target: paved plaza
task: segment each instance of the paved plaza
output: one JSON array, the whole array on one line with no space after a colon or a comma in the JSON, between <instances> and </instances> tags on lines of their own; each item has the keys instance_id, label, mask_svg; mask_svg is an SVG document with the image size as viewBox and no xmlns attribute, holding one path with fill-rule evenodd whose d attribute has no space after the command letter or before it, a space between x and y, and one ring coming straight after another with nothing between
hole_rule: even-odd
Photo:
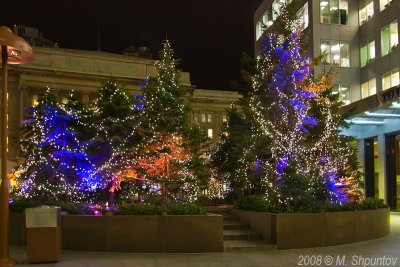
<instances>
[{"instance_id":1,"label":"paved plaza","mask_svg":"<svg viewBox=\"0 0 400 267\"><path fill-rule=\"evenodd\" d=\"M11 256L18 261L18 266L30 266L36 267L45 266L49 267L53 266L74 267L132 267L169 266L173 267L186 266L210 267L225 266L229 267L240 266L351 266L400 266L400 213L391 213L391 232L388 236L374 240L352 244L330 247L306 249L280 251L276 250L260 251L243 251L216 253L194 254L138 254L116 253L104 253L63 251L62 258L58 263L40 264L31 265L26 262L26 251L24 247L14 246L11 247Z\"/></svg>"}]
</instances>

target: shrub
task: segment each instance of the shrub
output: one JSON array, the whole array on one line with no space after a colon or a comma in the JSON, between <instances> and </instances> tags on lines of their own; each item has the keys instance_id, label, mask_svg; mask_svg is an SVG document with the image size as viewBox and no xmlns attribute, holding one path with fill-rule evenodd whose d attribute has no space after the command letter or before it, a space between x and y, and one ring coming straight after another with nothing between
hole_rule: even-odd
<instances>
[{"instance_id":1,"label":"shrub","mask_svg":"<svg viewBox=\"0 0 400 267\"><path fill-rule=\"evenodd\" d=\"M83 213L83 209L81 205L82 204L68 203L60 201L48 201L42 202L36 201L22 200L18 200L20 201L16 201L9 204L9 210L12 212L20 213L24 212L26 208L38 207L43 205L48 206L56 206L60 207L62 211L66 211L70 214L78 214Z\"/></svg>"},{"instance_id":2,"label":"shrub","mask_svg":"<svg viewBox=\"0 0 400 267\"><path fill-rule=\"evenodd\" d=\"M122 204L117 211L114 212L114 215L160 215L163 209L159 206L151 204L139 203L131 203L129 204Z\"/></svg>"},{"instance_id":3,"label":"shrub","mask_svg":"<svg viewBox=\"0 0 400 267\"><path fill-rule=\"evenodd\" d=\"M172 215L204 215L207 213L206 212L202 210L199 204L193 203L188 203L176 202L168 205L167 212L167 214Z\"/></svg>"},{"instance_id":4,"label":"shrub","mask_svg":"<svg viewBox=\"0 0 400 267\"><path fill-rule=\"evenodd\" d=\"M277 206L273 205L266 200L263 195L250 195L248 196L243 198L239 200L239 202L234 206L240 209L255 211L266 212L277 212L278 210Z\"/></svg>"},{"instance_id":5,"label":"shrub","mask_svg":"<svg viewBox=\"0 0 400 267\"><path fill-rule=\"evenodd\" d=\"M256 195L252 195L245 198L241 199L235 207L245 210L258 211L277 213L307 213L330 212L350 211L363 210L370 210L382 208L386 208L387 207L382 199L368 198L359 202L350 202L339 204L333 204L329 202L319 202L310 200L310 201L305 202L300 205L295 207L281 206L273 205L266 200L263 196Z\"/></svg>"}]
</instances>

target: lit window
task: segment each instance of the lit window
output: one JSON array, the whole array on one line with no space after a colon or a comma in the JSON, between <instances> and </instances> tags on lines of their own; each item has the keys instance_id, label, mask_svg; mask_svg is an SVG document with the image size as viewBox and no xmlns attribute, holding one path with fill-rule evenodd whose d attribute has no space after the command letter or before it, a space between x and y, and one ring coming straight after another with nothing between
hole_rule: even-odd
<instances>
[{"instance_id":1,"label":"lit window","mask_svg":"<svg viewBox=\"0 0 400 267\"><path fill-rule=\"evenodd\" d=\"M374 13L374 7L373 2L374 1L370 0L367 2L363 1L363 5L360 5L359 18L360 25L361 25L373 17Z\"/></svg>"},{"instance_id":2,"label":"lit window","mask_svg":"<svg viewBox=\"0 0 400 267\"><path fill-rule=\"evenodd\" d=\"M262 36L263 30L263 24L261 19L257 21L256 26L256 40L257 40Z\"/></svg>"},{"instance_id":3,"label":"lit window","mask_svg":"<svg viewBox=\"0 0 400 267\"><path fill-rule=\"evenodd\" d=\"M348 0L320 0L320 23L337 24L346 25L348 20Z\"/></svg>"},{"instance_id":4,"label":"lit window","mask_svg":"<svg viewBox=\"0 0 400 267\"><path fill-rule=\"evenodd\" d=\"M228 121L228 116L225 114L223 114L222 117L222 122L225 123Z\"/></svg>"},{"instance_id":5,"label":"lit window","mask_svg":"<svg viewBox=\"0 0 400 267\"><path fill-rule=\"evenodd\" d=\"M350 92L350 85L344 84L334 84L333 86L332 93L334 94L338 94L338 96L339 100L343 102L343 105L347 105L351 103Z\"/></svg>"},{"instance_id":6,"label":"lit window","mask_svg":"<svg viewBox=\"0 0 400 267\"><path fill-rule=\"evenodd\" d=\"M309 24L309 19L308 6L308 2L306 2L299 10L297 13L298 20L303 30L307 28Z\"/></svg>"},{"instance_id":7,"label":"lit window","mask_svg":"<svg viewBox=\"0 0 400 267\"><path fill-rule=\"evenodd\" d=\"M386 8L391 4L389 3L393 0L380 0L380 11L384 10Z\"/></svg>"},{"instance_id":8,"label":"lit window","mask_svg":"<svg viewBox=\"0 0 400 267\"><path fill-rule=\"evenodd\" d=\"M212 123L212 114L207 114L207 121L208 123Z\"/></svg>"},{"instance_id":9,"label":"lit window","mask_svg":"<svg viewBox=\"0 0 400 267\"><path fill-rule=\"evenodd\" d=\"M398 45L398 22L394 22L389 25L390 26L384 27L381 31L381 36L382 56L383 56L388 54L395 49Z\"/></svg>"},{"instance_id":10,"label":"lit window","mask_svg":"<svg viewBox=\"0 0 400 267\"><path fill-rule=\"evenodd\" d=\"M396 68L393 70L383 75L382 80L382 84L383 90L389 89L390 88L399 84L399 70L400 69Z\"/></svg>"},{"instance_id":11,"label":"lit window","mask_svg":"<svg viewBox=\"0 0 400 267\"><path fill-rule=\"evenodd\" d=\"M68 100L68 98L64 97L63 97L61 102L63 103L61 104L67 104Z\"/></svg>"},{"instance_id":12,"label":"lit window","mask_svg":"<svg viewBox=\"0 0 400 267\"><path fill-rule=\"evenodd\" d=\"M38 105L38 95L33 95L32 100L32 106L34 107Z\"/></svg>"},{"instance_id":13,"label":"lit window","mask_svg":"<svg viewBox=\"0 0 400 267\"><path fill-rule=\"evenodd\" d=\"M272 20L275 21L279 15L280 15L282 6L286 4L291 2L291 0L274 0L272 4Z\"/></svg>"},{"instance_id":14,"label":"lit window","mask_svg":"<svg viewBox=\"0 0 400 267\"><path fill-rule=\"evenodd\" d=\"M207 136L210 138L214 137L213 136L213 129L208 129L207 132Z\"/></svg>"},{"instance_id":15,"label":"lit window","mask_svg":"<svg viewBox=\"0 0 400 267\"><path fill-rule=\"evenodd\" d=\"M264 31L264 29L269 27L273 23L272 20L272 14L270 10L267 10L257 22L256 25L256 40L258 40L262 35Z\"/></svg>"},{"instance_id":16,"label":"lit window","mask_svg":"<svg viewBox=\"0 0 400 267\"><path fill-rule=\"evenodd\" d=\"M349 45L349 44L341 42L333 41L322 41L321 44L321 52L322 52L326 53L326 57L324 62L322 63L326 65L331 65L341 67L350 67Z\"/></svg>"},{"instance_id":17,"label":"lit window","mask_svg":"<svg viewBox=\"0 0 400 267\"><path fill-rule=\"evenodd\" d=\"M374 78L362 84L361 89L362 87L362 98L365 98L372 95L376 94L376 79Z\"/></svg>"},{"instance_id":18,"label":"lit window","mask_svg":"<svg viewBox=\"0 0 400 267\"><path fill-rule=\"evenodd\" d=\"M365 66L375 59L375 41L372 41L368 43L361 46L360 53L361 67L363 67Z\"/></svg>"},{"instance_id":19,"label":"lit window","mask_svg":"<svg viewBox=\"0 0 400 267\"><path fill-rule=\"evenodd\" d=\"M205 113L201 113L201 122L204 122L202 123L206 122L206 114Z\"/></svg>"}]
</instances>

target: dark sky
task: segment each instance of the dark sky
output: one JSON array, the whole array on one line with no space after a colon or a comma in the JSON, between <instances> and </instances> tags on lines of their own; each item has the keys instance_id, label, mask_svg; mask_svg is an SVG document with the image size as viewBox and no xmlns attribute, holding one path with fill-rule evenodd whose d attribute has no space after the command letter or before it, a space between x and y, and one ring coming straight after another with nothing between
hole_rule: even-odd
<instances>
[{"instance_id":1,"label":"dark sky","mask_svg":"<svg viewBox=\"0 0 400 267\"><path fill-rule=\"evenodd\" d=\"M234 77L239 75L239 63L241 51L253 54L253 13L261 0L144 0L140 1L104 0L59 0L47 1L37 0L33 1L4 1L0 18L0 25L10 26L14 24L29 26L38 28L45 37L59 43L59 47L90 50L97 50L97 29L100 24L100 45L102 51L120 53L132 44L137 46L148 45L153 51L156 55L167 32L175 50L177 58L181 59L180 68L190 72L192 83L200 88L226 90L231 89L230 82Z\"/></svg>"}]
</instances>

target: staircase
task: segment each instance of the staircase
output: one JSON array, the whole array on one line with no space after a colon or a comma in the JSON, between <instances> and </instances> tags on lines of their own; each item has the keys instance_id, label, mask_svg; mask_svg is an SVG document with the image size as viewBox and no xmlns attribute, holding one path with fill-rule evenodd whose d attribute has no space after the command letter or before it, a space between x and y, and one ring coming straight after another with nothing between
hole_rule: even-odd
<instances>
[{"instance_id":1,"label":"staircase","mask_svg":"<svg viewBox=\"0 0 400 267\"><path fill-rule=\"evenodd\" d=\"M209 207L208 206L206 210L211 213L220 214L223 216L223 227L224 247L224 251L238 251L261 250L271 250L276 248L276 246L262 239L262 235L250 229L248 224L241 222L239 218L231 214L230 211L233 207L230 205L220 205L222 206Z\"/></svg>"}]
</instances>

